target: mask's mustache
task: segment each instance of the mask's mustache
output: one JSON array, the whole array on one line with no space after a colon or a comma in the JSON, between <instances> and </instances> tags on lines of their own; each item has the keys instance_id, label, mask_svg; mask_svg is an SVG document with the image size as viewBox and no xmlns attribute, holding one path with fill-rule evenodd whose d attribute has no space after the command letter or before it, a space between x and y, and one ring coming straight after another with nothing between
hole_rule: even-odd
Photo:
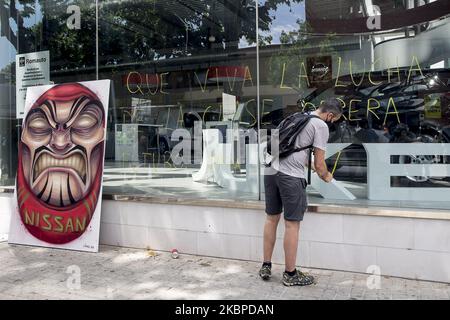
<instances>
[{"instance_id":1,"label":"mask's mustache","mask_svg":"<svg viewBox=\"0 0 450 320\"><path fill-rule=\"evenodd\" d=\"M63 168L72 169L77 172L80 177L84 183L86 183L87 173L87 168L86 161L84 157L80 152L76 152L70 153L67 157L63 158L55 158L52 154L47 152L42 152L38 157L35 162L33 173L33 183L46 169L53 168Z\"/></svg>"}]
</instances>

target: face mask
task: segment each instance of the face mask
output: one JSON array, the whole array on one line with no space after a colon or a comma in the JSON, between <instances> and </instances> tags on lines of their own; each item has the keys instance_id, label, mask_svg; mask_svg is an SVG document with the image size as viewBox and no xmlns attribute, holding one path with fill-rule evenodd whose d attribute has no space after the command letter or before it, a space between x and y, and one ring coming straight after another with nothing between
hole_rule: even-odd
<instances>
[{"instance_id":1,"label":"face mask","mask_svg":"<svg viewBox=\"0 0 450 320\"><path fill-rule=\"evenodd\" d=\"M326 118L326 122L329 124L332 124L332 121L334 117L334 115L330 113L328 113Z\"/></svg>"}]
</instances>

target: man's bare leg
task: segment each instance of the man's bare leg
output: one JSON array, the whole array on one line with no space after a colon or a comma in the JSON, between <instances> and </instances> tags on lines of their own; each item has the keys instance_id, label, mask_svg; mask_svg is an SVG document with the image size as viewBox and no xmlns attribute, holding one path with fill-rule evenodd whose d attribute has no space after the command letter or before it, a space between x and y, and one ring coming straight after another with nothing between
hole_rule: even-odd
<instances>
[{"instance_id":1,"label":"man's bare leg","mask_svg":"<svg viewBox=\"0 0 450 320\"><path fill-rule=\"evenodd\" d=\"M286 219L285 224L284 246L285 258L285 267L286 271L292 272L296 267L297 252L298 248L299 234L300 222L296 221L287 221Z\"/></svg>"},{"instance_id":2,"label":"man's bare leg","mask_svg":"<svg viewBox=\"0 0 450 320\"><path fill-rule=\"evenodd\" d=\"M276 241L276 234L277 228L281 215L282 214L277 214L279 215L268 215L266 216L266 220L264 228L264 241L263 248L264 262L269 262L271 261L274 248Z\"/></svg>"}]
</instances>

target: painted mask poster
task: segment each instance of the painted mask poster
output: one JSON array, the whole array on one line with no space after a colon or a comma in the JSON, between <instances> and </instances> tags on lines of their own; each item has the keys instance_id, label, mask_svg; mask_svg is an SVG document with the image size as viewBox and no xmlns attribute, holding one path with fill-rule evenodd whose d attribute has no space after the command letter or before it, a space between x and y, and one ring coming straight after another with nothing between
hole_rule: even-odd
<instances>
[{"instance_id":1,"label":"painted mask poster","mask_svg":"<svg viewBox=\"0 0 450 320\"><path fill-rule=\"evenodd\" d=\"M101 206L102 182L104 163L107 112L109 102L110 80L84 82L36 87L28 88L25 106L25 112L19 144L19 157L15 196L15 212L12 216L9 237L9 243L97 252L98 250Z\"/></svg>"}]
</instances>

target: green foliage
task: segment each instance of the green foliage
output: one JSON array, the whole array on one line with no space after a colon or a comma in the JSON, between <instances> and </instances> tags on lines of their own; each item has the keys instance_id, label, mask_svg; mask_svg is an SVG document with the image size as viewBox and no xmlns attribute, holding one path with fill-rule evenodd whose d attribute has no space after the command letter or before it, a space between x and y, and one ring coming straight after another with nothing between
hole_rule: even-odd
<instances>
[{"instance_id":1,"label":"green foliage","mask_svg":"<svg viewBox=\"0 0 450 320\"><path fill-rule=\"evenodd\" d=\"M251 8L253 0L244 5L242 0L181 0L139 0L117 1L104 0L99 2L99 42L101 63L111 65L124 63L148 61L200 54L204 50L233 50L237 48L240 39L245 38L250 45L256 43L256 33L255 12ZM22 0L12 1L0 0L1 35L7 37L20 53L43 50L51 50L52 70L74 69L95 66L96 19L95 10L95 0L74 0ZM281 5L290 5L304 0L262 0L258 2L260 23L259 27L262 32L270 30L272 19L271 13ZM65 23L70 14L65 11L71 4L77 4L81 10L81 30L70 30ZM269 45L272 40L270 35L260 37L260 45ZM287 43L294 41L289 35L283 35L283 40ZM10 17L16 23L10 24ZM208 40L214 35L215 41Z\"/></svg>"},{"instance_id":2,"label":"green foliage","mask_svg":"<svg viewBox=\"0 0 450 320\"><path fill-rule=\"evenodd\" d=\"M302 63L306 66L306 57L328 55L332 56L337 55L337 51L333 48L333 44L336 38L336 34L316 35L311 28L305 21L297 20L298 29L296 31L282 32L280 38L280 49L270 57L268 65L268 82L274 85L291 87L301 92L306 88L299 85L299 75L305 73L303 68Z\"/></svg>"}]
</instances>

